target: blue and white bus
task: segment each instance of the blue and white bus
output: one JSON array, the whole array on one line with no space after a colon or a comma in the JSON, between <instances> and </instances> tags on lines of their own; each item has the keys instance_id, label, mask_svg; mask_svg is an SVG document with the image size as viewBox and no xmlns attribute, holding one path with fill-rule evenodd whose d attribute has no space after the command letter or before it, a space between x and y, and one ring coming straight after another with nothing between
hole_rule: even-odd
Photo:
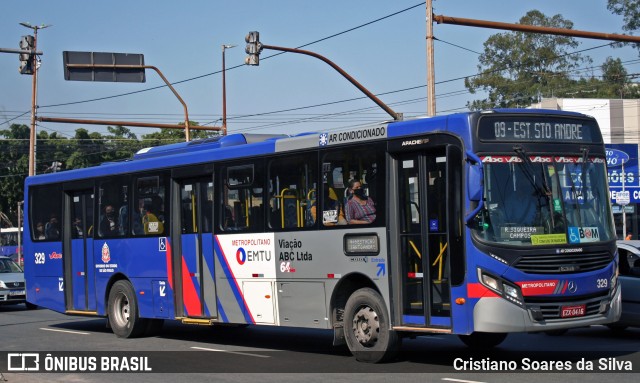
<instances>
[{"instance_id":1,"label":"blue and white bus","mask_svg":"<svg viewBox=\"0 0 640 383\"><path fill-rule=\"evenodd\" d=\"M25 191L25 256L28 302L63 313L106 317L118 337L134 337L157 332L165 319L207 325L229 324L305 327L333 330L335 344L346 344L359 360L375 362L391 357L398 349L403 337L430 334L457 334L468 346L496 346L511 332L552 331L587 325L611 323L620 317L620 291L617 279L617 254L608 192L604 142L595 119L581 114L554 111L509 109L466 113L381 124L365 128L296 135L238 134L141 150L130 161L26 178ZM38 221L47 225L45 237L35 236Z\"/></svg>"}]
</instances>

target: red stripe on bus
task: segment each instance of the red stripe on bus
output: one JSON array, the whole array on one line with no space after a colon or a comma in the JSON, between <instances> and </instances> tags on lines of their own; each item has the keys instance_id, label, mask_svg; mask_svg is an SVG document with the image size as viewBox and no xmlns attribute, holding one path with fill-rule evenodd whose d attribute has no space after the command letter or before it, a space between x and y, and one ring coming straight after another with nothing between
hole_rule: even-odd
<instances>
[{"instance_id":1,"label":"red stripe on bus","mask_svg":"<svg viewBox=\"0 0 640 383\"><path fill-rule=\"evenodd\" d=\"M201 303L194 284L192 278L185 261L183 256L182 259L182 272L183 294L183 298L185 307L188 315L192 315L197 316L201 315L202 311Z\"/></svg>"},{"instance_id":2,"label":"red stripe on bus","mask_svg":"<svg viewBox=\"0 0 640 383\"><path fill-rule=\"evenodd\" d=\"M479 283L468 283L467 288L467 293L469 298L495 297L499 297L499 295L494 292L483 285Z\"/></svg>"},{"instance_id":3,"label":"red stripe on bus","mask_svg":"<svg viewBox=\"0 0 640 383\"><path fill-rule=\"evenodd\" d=\"M173 280L172 259L172 251L170 243L170 242L167 238L166 243L166 257L167 275L167 279L170 287L173 292Z\"/></svg>"}]
</instances>

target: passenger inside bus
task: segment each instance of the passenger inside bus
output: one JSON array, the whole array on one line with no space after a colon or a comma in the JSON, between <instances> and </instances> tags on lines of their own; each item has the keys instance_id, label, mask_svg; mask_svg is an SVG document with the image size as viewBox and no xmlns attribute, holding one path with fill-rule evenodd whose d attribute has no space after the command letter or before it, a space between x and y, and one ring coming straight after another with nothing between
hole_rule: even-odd
<instances>
[{"instance_id":1,"label":"passenger inside bus","mask_svg":"<svg viewBox=\"0 0 640 383\"><path fill-rule=\"evenodd\" d=\"M34 234L35 239L39 240L43 240L46 239L44 228L44 226L42 222L37 222L35 236Z\"/></svg>"},{"instance_id":2,"label":"passenger inside bus","mask_svg":"<svg viewBox=\"0 0 640 383\"><path fill-rule=\"evenodd\" d=\"M45 228L45 237L48 239L59 239L60 233L57 216L53 212L49 221L46 225Z\"/></svg>"},{"instance_id":3,"label":"passenger inside bus","mask_svg":"<svg viewBox=\"0 0 640 383\"><path fill-rule=\"evenodd\" d=\"M144 205L145 214L142 218L142 224L145 235L149 235L160 234L164 233L164 215L162 211L162 199L158 196L153 196L152 201L146 201Z\"/></svg>"},{"instance_id":4,"label":"passenger inside bus","mask_svg":"<svg viewBox=\"0 0 640 383\"><path fill-rule=\"evenodd\" d=\"M348 200L346 210L346 217L348 224L370 224L374 222L376 218L376 208L373 199L367 196L360 181L353 179L349 181L349 189L353 191L353 197Z\"/></svg>"},{"instance_id":5,"label":"passenger inside bus","mask_svg":"<svg viewBox=\"0 0 640 383\"><path fill-rule=\"evenodd\" d=\"M110 204L106 204L104 214L100 222L100 231L99 233L101 237L115 237L119 235L118 221L116 215L114 207Z\"/></svg>"},{"instance_id":6,"label":"passenger inside bus","mask_svg":"<svg viewBox=\"0 0 640 383\"><path fill-rule=\"evenodd\" d=\"M347 223L344 212L344 209L334 189L329 187L324 188L322 220L324 226L346 225ZM313 218L314 223L317 218L317 200L312 203L310 210L310 213Z\"/></svg>"}]
</instances>

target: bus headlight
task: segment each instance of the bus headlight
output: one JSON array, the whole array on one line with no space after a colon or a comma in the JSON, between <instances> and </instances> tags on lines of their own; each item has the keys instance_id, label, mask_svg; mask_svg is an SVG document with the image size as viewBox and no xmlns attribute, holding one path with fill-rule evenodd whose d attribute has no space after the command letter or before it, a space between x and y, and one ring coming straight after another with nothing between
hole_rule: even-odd
<instances>
[{"instance_id":1,"label":"bus headlight","mask_svg":"<svg viewBox=\"0 0 640 383\"><path fill-rule=\"evenodd\" d=\"M478 268L479 279L481 282L481 284L502 296L505 299L511 302L520 306L524 306L524 302L519 288L515 285L509 283L497 277L488 274L479 269Z\"/></svg>"},{"instance_id":2,"label":"bus headlight","mask_svg":"<svg viewBox=\"0 0 640 383\"><path fill-rule=\"evenodd\" d=\"M515 287L505 284L503 286L505 294L513 298L517 299L519 298L517 289Z\"/></svg>"},{"instance_id":3,"label":"bus headlight","mask_svg":"<svg viewBox=\"0 0 640 383\"><path fill-rule=\"evenodd\" d=\"M483 284L493 290L499 291L500 292L501 291L500 286L497 279L493 277L483 273L481 275L482 284Z\"/></svg>"}]
</instances>

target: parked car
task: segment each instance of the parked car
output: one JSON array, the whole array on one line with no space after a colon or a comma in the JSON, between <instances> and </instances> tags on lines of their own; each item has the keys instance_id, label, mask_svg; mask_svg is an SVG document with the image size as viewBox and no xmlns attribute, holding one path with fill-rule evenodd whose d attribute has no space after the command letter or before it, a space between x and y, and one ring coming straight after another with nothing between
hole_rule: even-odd
<instances>
[{"instance_id":1,"label":"parked car","mask_svg":"<svg viewBox=\"0 0 640 383\"><path fill-rule=\"evenodd\" d=\"M16 304L25 303L28 309L32 309L38 307L30 303L26 302L24 271L20 266L9 257L4 256L0 256L0 304Z\"/></svg>"},{"instance_id":2,"label":"parked car","mask_svg":"<svg viewBox=\"0 0 640 383\"><path fill-rule=\"evenodd\" d=\"M622 314L620 320L609 327L620 330L629 327L640 327L640 240L625 240L623 241L617 241L619 256L619 280L621 284L622 300Z\"/></svg>"},{"instance_id":3,"label":"parked car","mask_svg":"<svg viewBox=\"0 0 640 383\"><path fill-rule=\"evenodd\" d=\"M23 268L23 258L22 260L19 253L12 253L5 256L7 257L14 261L15 263L19 265Z\"/></svg>"}]
</instances>

